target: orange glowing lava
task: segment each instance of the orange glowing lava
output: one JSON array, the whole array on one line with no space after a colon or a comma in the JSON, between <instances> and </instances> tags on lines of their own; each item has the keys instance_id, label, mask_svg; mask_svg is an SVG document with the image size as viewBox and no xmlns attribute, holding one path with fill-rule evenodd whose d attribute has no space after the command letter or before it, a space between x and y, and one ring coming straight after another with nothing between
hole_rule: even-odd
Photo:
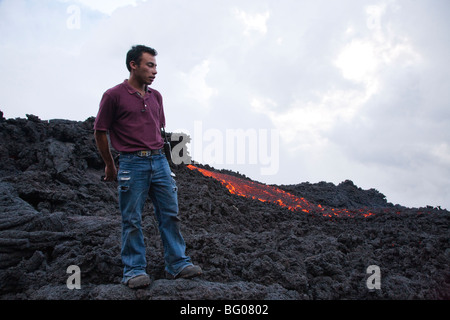
<instances>
[{"instance_id":1,"label":"orange glowing lava","mask_svg":"<svg viewBox=\"0 0 450 320\"><path fill-rule=\"evenodd\" d=\"M328 217L339 217L346 216L353 217L357 215L362 215L366 217L373 215L373 213L360 210L353 210L329 208L319 205L312 204L302 197L298 197L276 187L263 184L225 174L211 171L191 165L186 166L191 170L197 170L203 174L204 176L211 177L221 182L228 190L232 194L257 200L264 202L268 202L273 203L288 209L293 212L318 213Z\"/></svg>"}]
</instances>

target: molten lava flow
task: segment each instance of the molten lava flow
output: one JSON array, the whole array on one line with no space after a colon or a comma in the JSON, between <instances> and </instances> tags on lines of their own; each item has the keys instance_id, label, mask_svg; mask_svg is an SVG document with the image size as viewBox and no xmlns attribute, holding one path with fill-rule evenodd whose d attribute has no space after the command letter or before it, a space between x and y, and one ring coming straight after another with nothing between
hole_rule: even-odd
<instances>
[{"instance_id":1,"label":"molten lava flow","mask_svg":"<svg viewBox=\"0 0 450 320\"><path fill-rule=\"evenodd\" d=\"M370 212L364 212L363 210L353 211L345 209L337 209L324 207L320 205L315 205L310 203L302 197L298 197L273 186L270 186L229 175L211 171L193 166L194 165L188 165L187 167L192 170L197 170L203 174L204 176L211 177L221 182L232 194L257 200L264 202L271 202L295 212L300 211L307 213L320 213L325 216L329 217L336 216L336 217L347 216L353 217L356 215L363 215L365 218L374 214Z\"/></svg>"}]
</instances>

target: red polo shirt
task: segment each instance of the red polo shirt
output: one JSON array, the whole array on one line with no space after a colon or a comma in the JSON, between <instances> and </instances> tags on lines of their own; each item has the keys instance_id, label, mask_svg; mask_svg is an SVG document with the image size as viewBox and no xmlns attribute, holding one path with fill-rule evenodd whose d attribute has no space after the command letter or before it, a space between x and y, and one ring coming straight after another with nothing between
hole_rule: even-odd
<instances>
[{"instance_id":1,"label":"red polo shirt","mask_svg":"<svg viewBox=\"0 0 450 320\"><path fill-rule=\"evenodd\" d=\"M148 150L161 149L164 144L160 131L161 127L165 126L165 119L161 94L157 91L149 88L143 98L126 80L124 82L106 91L101 100L99 110L94 125L94 129L100 131L109 131L109 134L112 147L119 152L133 152L143 150Z\"/></svg>"}]
</instances>

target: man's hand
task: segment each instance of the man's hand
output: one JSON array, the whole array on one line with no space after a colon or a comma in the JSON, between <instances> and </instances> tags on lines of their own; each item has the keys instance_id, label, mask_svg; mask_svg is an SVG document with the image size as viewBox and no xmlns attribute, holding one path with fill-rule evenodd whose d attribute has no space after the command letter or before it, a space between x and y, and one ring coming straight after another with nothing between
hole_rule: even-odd
<instances>
[{"instance_id":1,"label":"man's hand","mask_svg":"<svg viewBox=\"0 0 450 320\"><path fill-rule=\"evenodd\" d=\"M105 176L104 181L115 181L117 178L117 170L114 164L114 163L110 166L105 166Z\"/></svg>"},{"instance_id":2,"label":"man's hand","mask_svg":"<svg viewBox=\"0 0 450 320\"><path fill-rule=\"evenodd\" d=\"M105 176L104 181L115 181L117 177L117 170L112 156L110 151L109 144L107 137L107 133L104 131L98 131L96 130L94 134L97 146L98 149L102 158L105 163Z\"/></svg>"}]
</instances>

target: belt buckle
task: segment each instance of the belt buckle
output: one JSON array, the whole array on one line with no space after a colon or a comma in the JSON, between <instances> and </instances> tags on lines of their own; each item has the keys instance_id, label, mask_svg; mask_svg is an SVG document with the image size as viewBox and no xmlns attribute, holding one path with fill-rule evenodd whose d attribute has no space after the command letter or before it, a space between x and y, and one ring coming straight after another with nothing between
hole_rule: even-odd
<instances>
[{"instance_id":1,"label":"belt buckle","mask_svg":"<svg viewBox=\"0 0 450 320\"><path fill-rule=\"evenodd\" d=\"M152 152L150 151L144 150L146 151L141 151L137 152L137 155L141 157L148 157L152 155Z\"/></svg>"}]
</instances>

